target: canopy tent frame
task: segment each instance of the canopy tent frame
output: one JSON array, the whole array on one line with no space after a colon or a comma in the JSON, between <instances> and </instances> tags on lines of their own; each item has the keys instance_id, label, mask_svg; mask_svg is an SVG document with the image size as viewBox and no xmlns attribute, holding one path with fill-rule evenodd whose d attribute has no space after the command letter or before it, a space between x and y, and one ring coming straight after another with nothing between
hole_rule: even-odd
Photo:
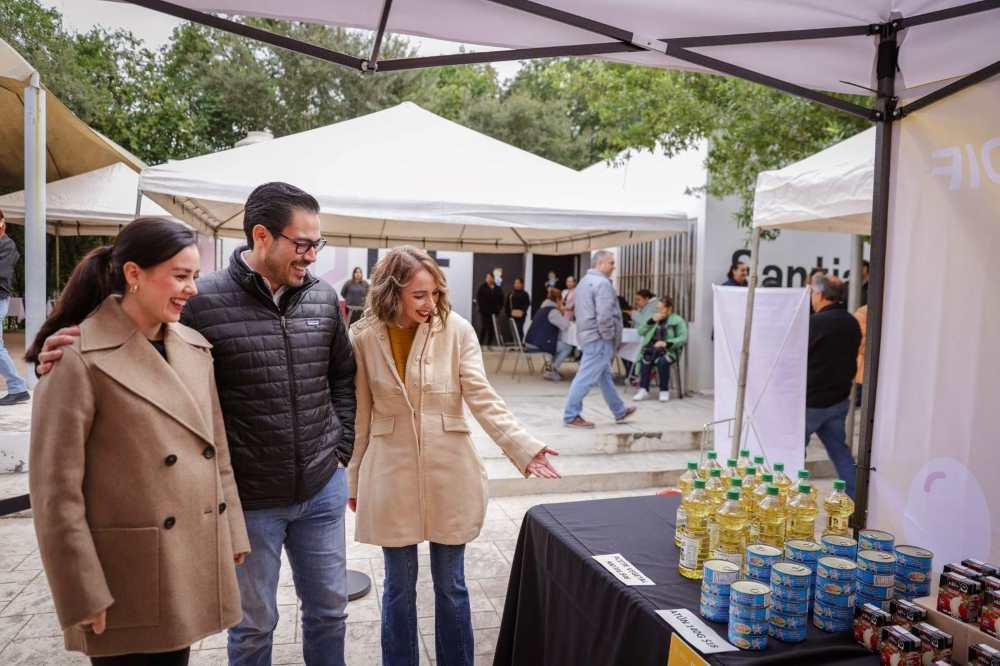
<instances>
[{"instance_id":1,"label":"canopy tent frame","mask_svg":"<svg viewBox=\"0 0 1000 666\"><path fill-rule=\"evenodd\" d=\"M862 527L867 521L868 491L883 312L893 123L911 112L938 101L1000 73L1000 60L963 77L902 107L897 107L896 82L900 32L908 28L1000 9L1000 0L981 0L941 10L862 25L678 38L652 38L529 0L491 0L487 1L610 38L611 42L516 49L380 61L375 48L367 61L162 0L125 0L129 3L369 73L437 66L495 62L559 56L592 56L637 51L650 51L792 94L874 122L876 126L875 180L873 198L868 325L863 396L865 410L858 463L855 523ZM699 47L852 37L871 36L877 40L875 105L871 108L689 50ZM391 10L391 0L384 1L376 43L380 45ZM733 443L733 458L741 443L742 429L739 423ZM744 340L748 350L751 317L747 316ZM759 242L759 230L754 231L754 242ZM756 282L756 270L750 279Z\"/></svg>"}]
</instances>

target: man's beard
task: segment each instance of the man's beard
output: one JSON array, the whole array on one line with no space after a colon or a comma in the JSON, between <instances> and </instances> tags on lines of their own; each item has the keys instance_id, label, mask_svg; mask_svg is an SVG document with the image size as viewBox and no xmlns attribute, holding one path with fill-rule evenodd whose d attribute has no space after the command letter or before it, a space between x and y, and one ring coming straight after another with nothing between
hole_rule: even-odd
<instances>
[{"instance_id":1,"label":"man's beard","mask_svg":"<svg viewBox=\"0 0 1000 666\"><path fill-rule=\"evenodd\" d=\"M308 263L304 262L294 262L290 265L278 263L274 258L275 251L273 249L264 256L264 266L268 274L268 279L273 283L275 288L283 286L291 287L298 286L304 281L304 277L301 279L297 279L292 276L290 267L300 265L304 269L308 269Z\"/></svg>"}]
</instances>

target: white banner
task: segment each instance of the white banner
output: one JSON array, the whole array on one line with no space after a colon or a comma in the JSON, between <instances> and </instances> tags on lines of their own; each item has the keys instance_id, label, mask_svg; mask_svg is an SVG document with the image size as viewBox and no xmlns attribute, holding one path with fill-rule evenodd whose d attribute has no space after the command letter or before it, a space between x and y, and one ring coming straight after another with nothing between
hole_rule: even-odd
<instances>
[{"instance_id":1,"label":"white banner","mask_svg":"<svg viewBox=\"0 0 1000 666\"><path fill-rule=\"evenodd\" d=\"M749 448L753 455L764 455L769 463L784 462L786 473L794 479L804 464L805 405L809 312L808 291L803 288L760 288L756 293L749 361L744 419L748 422L743 448ZM714 286L715 385L714 410L716 420L733 419L746 307L747 288ZM730 422L716 427L715 446L723 466L730 453L732 426Z\"/></svg>"},{"instance_id":2,"label":"white banner","mask_svg":"<svg viewBox=\"0 0 1000 666\"><path fill-rule=\"evenodd\" d=\"M917 543L935 552L935 567L967 557L1000 562L1000 417L1000 293L995 273L1000 253L1000 80L995 78L908 115L896 127L887 258L887 283L873 448L870 525L896 533L898 543Z\"/></svg>"}]
</instances>

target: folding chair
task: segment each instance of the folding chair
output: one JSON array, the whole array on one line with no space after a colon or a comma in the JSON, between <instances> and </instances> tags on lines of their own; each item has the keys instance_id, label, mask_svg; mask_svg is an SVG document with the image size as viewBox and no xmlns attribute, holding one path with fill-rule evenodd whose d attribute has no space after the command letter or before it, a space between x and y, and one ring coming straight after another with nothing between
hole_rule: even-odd
<instances>
[{"instance_id":1,"label":"folding chair","mask_svg":"<svg viewBox=\"0 0 1000 666\"><path fill-rule=\"evenodd\" d=\"M540 350L527 350L520 336L515 322L512 318L508 320L515 348L515 364L512 373L512 377L516 376L517 369L521 358L524 358L532 374L536 373L531 356L533 355L540 354L544 355L547 353L539 349ZM546 361L543 365L543 371L547 363Z\"/></svg>"},{"instance_id":2,"label":"folding chair","mask_svg":"<svg viewBox=\"0 0 1000 666\"><path fill-rule=\"evenodd\" d=\"M500 334L500 327L497 315L493 314L491 317L494 333L497 343L501 346L502 352L500 359L497 365L496 372L500 372L508 351L515 351L516 347L514 342L504 342L503 338Z\"/></svg>"}]
</instances>

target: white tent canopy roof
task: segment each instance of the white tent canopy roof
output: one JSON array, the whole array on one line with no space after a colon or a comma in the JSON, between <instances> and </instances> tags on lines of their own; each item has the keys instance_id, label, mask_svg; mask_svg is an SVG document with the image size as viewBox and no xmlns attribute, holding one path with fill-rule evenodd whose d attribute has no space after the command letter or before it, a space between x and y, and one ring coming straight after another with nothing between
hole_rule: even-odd
<instances>
[{"instance_id":1,"label":"white tent canopy roof","mask_svg":"<svg viewBox=\"0 0 1000 666\"><path fill-rule=\"evenodd\" d=\"M539 4L631 32L637 41L735 34L867 26L968 4L969 0L844 0L832 3L826 0L732 0L707 6L702 0L539 0ZM486 0L394 0L388 19L388 32L505 48L545 47L614 42L609 37ZM694 48L699 53L813 89L858 93L848 82L874 88L875 39L871 36L855 36L813 40L788 40L765 43ZM911 27L902 34L897 91L964 75L1000 59L1000 9ZM385 1L320 2L316 0L171 0L178 5L203 12L266 17L376 30ZM649 50L609 56L618 61L691 70L691 64Z\"/></svg>"},{"instance_id":2,"label":"white tent canopy roof","mask_svg":"<svg viewBox=\"0 0 1000 666\"><path fill-rule=\"evenodd\" d=\"M767 171L759 173L755 193L753 223L754 227L800 229L870 235L874 174L875 129L871 128L805 159L779 170Z\"/></svg>"},{"instance_id":3,"label":"white tent canopy roof","mask_svg":"<svg viewBox=\"0 0 1000 666\"><path fill-rule=\"evenodd\" d=\"M87 235L112 235L135 218L139 174L120 162L83 174L48 183L46 195L46 215L50 233L64 236ZM0 196L0 207L11 222L24 223L24 190ZM144 216L169 216L168 212L147 198L143 197L140 214Z\"/></svg>"},{"instance_id":4,"label":"white tent canopy roof","mask_svg":"<svg viewBox=\"0 0 1000 666\"><path fill-rule=\"evenodd\" d=\"M409 102L380 112L274 140L149 168L141 173L141 191L178 217L195 225L207 225L224 236L243 237L242 206L252 190L265 181L287 181L314 195L320 203L324 236L334 245L365 247L413 244L433 249L490 252L536 252L548 254L567 254L668 236L688 229L687 215L664 206L636 205L614 188L598 186L578 172L441 118Z\"/></svg>"}]
</instances>

